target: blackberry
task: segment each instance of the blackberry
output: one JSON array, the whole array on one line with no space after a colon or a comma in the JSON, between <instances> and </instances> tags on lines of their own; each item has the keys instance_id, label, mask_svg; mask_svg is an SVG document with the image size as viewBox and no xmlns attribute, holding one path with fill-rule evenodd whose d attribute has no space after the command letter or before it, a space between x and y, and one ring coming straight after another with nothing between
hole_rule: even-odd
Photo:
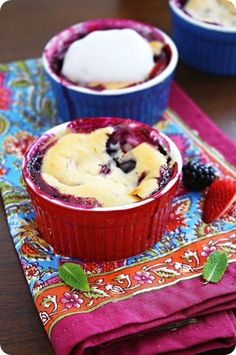
<instances>
[{"instance_id":1,"label":"blackberry","mask_svg":"<svg viewBox=\"0 0 236 355\"><path fill-rule=\"evenodd\" d=\"M194 162L189 161L186 165L183 166L183 182L186 188L191 191L200 191L211 185L211 183L215 180L216 174L215 170L212 166L203 164L202 163Z\"/></svg>"}]
</instances>

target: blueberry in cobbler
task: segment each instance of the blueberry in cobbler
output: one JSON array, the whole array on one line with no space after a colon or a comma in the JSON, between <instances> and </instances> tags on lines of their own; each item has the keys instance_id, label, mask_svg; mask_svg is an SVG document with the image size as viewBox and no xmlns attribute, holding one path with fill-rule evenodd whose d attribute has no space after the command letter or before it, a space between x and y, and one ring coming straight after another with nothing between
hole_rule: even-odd
<instances>
[{"instance_id":1,"label":"blueberry in cobbler","mask_svg":"<svg viewBox=\"0 0 236 355\"><path fill-rule=\"evenodd\" d=\"M136 161L132 159L125 161L123 161L118 165L121 170L125 173L129 173L130 172L134 169L136 165Z\"/></svg>"}]
</instances>

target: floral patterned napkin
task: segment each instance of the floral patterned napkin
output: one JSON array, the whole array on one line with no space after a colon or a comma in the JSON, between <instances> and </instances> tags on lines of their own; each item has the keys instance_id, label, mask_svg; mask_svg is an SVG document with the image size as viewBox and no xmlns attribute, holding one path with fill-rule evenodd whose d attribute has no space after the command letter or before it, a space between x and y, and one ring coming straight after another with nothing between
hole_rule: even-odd
<instances>
[{"instance_id":1,"label":"floral patterned napkin","mask_svg":"<svg viewBox=\"0 0 236 355\"><path fill-rule=\"evenodd\" d=\"M41 61L37 59L0 65L0 186L12 238L36 306L42 321L55 349L58 354L66 354L73 350L77 353L102 350L129 352L133 341L123 343L122 339L133 337L138 334L144 336L135 344L140 344L137 350L141 354L155 353L158 344L151 340L150 330L161 329L155 339L162 339L162 352L186 351L201 344L212 344L211 332L206 333L210 336L204 339L203 334L214 325L225 324L225 334L224 341L215 342L210 348L233 345L235 341L235 321L231 310L236 304L235 298L236 250L236 203L221 219L209 224L204 224L201 217L204 198L203 193L190 193L181 185L173 203L173 209L163 238L152 248L139 255L124 260L102 263L85 263L81 260L72 260L82 266L87 274L92 291L87 293L74 290L62 283L58 276L58 266L72 259L55 254L51 246L41 239L34 222L34 215L21 176L21 164L24 153L33 140L47 129L59 123L56 114L56 104L49 85L42 71ZM174 84L171 95L170 107L156 127L175 141L183 156L184 162L193 157L202 162L209 162L214 165L219 174L236 178L236 169L226 160L236 163L231 153L236 146L220 133L196 106ZM230 264L227 274L219 285L203 285L199 277L207 257L211 252L219 249L227 251ZM203 329L199 334L198 342L188 344L176 340L184 337L200 328L199 321ZM164 335L171 329L182 329L175 332L175 341L170 347ZM224 153L226 159L210 145L214 146Z\"/></svg>"}]
</instances>

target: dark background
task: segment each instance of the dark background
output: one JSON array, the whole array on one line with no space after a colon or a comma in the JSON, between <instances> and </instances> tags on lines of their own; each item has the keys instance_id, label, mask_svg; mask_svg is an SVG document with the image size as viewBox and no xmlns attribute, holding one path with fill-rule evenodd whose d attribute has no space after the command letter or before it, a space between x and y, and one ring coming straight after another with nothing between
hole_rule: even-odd
<instances>
[{"instance_id":1,"label":"dark background","mask_svg":"<svg viewBox=\"0 0 236 355\"><path fill-rule=\"evenodd\" d=\"M41 56L44 45L55 33L72 24L89 19L111 17L131 18L155 25L170 34L171 26L167 0L43 0L12 0L4 4L0 12L0 62L5 62ZM50 343L37 314L9 234L4 212L0 202L0 268L0 283L1 287L0 298L0 343L4 351L11 355L49 355L53 353ZM180 63L176 72L176 81L228 136L236 140L236 78L228 78L213 76L196 71Z\"/></svg>"}]
</instances>

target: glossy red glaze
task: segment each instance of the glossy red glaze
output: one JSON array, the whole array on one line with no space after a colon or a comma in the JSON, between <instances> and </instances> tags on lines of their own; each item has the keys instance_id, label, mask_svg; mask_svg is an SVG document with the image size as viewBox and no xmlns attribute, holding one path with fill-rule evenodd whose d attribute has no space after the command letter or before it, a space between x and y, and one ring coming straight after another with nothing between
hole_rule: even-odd
<instances>
[{"instance_id":1,"label":"glossy red glaze","mask_svg":"<svg viewBox=\"0 0 236 355\"><path fill-rule=\"evenodd\" d=\"M143 205L123 210L104 211L82 210L71 209L68 207L54 204L40 196L31 188L27 186L28 192L31 198L36 217L36 222L41 235L45 240L53 246L58 254L79 258L86 260L100 261L117 260L132 256L144 251L161 239L169 216L172 200L178 184L178 179L170 190L151 201Z\"/></svg>"},{"instance_id":2,"label":"glossy red glaze","mask_svg":"<svg viewBox=\"0 0 236 355\"><path fill-rule=\"evenodd\" d=\"M94 118L79 120L67 123L48 131L31 146L23 161L23 174L35 213L36 222L41 236L52 245L58 254L78 258L85 260L100 261L118 260L139 254L154 245L162 236L169 217L172 201L178 185L182 164L180 153L174 144L170 139L149 126L136 121L113 118ZM26 163L37 154L38 146L44 146L54 133L63 131L68 127L76 130L96 125L101 126L121 124L121 123L133 128L133 133L137 131L137 139L141 137L144 141L146 136L154 139L154 145L159 143L169 149L171 155L177 163L177 169L168 183L162 190L145 200L127 205L107 208L85 208L61 201L60 199L54 198L37 186L30 176ZM138 136L142 131L144 136Z\"/></svg>"}]
</instances>

